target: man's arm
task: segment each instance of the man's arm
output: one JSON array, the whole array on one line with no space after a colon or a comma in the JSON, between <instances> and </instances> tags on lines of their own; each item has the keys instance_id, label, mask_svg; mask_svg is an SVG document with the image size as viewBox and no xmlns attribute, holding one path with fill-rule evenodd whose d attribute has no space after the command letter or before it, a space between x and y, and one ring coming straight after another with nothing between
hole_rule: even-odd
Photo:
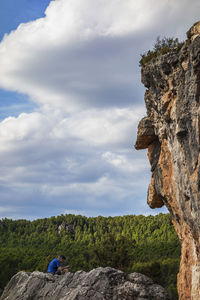
<instances>
[{"instance_id":1,"label":"man's arm","mask_svg":"<svg viewBox=\"0 0 200 300\"><path fill-rule=\"evenodd\" d=\"M69 265L65 266L62 267L63 270L68 269L69 269Z\"/></svg>"}]
</instances>

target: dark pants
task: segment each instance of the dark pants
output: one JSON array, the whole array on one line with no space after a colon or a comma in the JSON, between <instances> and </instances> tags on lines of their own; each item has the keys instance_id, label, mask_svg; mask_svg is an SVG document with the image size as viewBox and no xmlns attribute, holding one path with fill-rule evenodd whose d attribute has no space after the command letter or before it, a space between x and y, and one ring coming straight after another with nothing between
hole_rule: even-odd
<instances>
[{"instance_id":1,"label":"dark pants","mask_svg":"<svg viewBox=\"0 0 200 300\"><path fill-rule=\"evenodd\" d=\"M55 271L57 272L47 272L47 273L55 275L61 275L61 271L59 270Z\"/></svg>"}]
</instances>

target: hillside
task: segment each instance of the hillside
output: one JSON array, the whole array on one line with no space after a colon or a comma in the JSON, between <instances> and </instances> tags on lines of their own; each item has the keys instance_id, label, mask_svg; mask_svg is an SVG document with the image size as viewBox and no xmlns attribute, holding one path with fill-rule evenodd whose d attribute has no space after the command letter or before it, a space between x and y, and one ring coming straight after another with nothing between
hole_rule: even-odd
<instances>
[{"instance_id":1,"label":"hillside","mask_svg":"<svg viewBox=\"0 0 200 300\"><path fill-rule=\"evenodd\" d=\"M110 266L119 269L128 273L135 272L140 272L149 276L156 282L176 294L176 277L179 265L180 247L177 235L171 222L169 214L160 214L156 216L140 216L129 215L121 217L104 217L88 218L83 216L67 215L36 220L34 221L4 219L0 221L0 265L1 263L0 278L1 288L3 288L12 276L20 270L31 271L37 270L45 272L49 261L60 253L65 254L70 265L70 271L73 272L80 270L88 271L99 266L104 267Z\"/></svg>"}]
</instances>

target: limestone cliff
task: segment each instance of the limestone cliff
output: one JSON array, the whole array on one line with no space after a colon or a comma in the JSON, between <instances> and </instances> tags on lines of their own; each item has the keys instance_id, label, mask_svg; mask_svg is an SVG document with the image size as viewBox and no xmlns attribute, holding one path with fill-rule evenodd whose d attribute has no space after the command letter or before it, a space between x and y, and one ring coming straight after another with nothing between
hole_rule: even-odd
<instances>
[{"instance_id":1,"label":"limestone cliff","mask_svg":"<svg viewBox=\"0 0 200 300\"><path fill-rule=\"evenodd\" d=\"M67 273L64 275L57 275L47 274L36 271L32 273L20 272L14 276L8 284L2 295L1 300L36 300L40 299L47 300L88 300L129 300L127 299L142 300L148 299L151 300L170 300L168 293L160 286L156 284L148 277L138 273L134 273L127 275L124 272L107 267L108 268L98 268L89 272L79 271L75 273Z\"/></svg>"},{"instance_id":2,"label":"limestone cliff","mask_svg":"<svg viewBox=\"0 0 200 300\"><path fill-rule=\"evenodd\" d=\"M145 97L147 116L141 120L138 126L138 135L135 148L140 149L148 148L148 157L151 165L152 177L148 192L148 203L151 208L166 206L171 214L173 223L178 234L182 248L180 268L178 278L178 284L179 300L191 299L196 300L200 299L200 164L199 145L200 123L199 119L200 109L199 105L200 101L200 22L198 22L187 32L187 39L180 51L173 51L153 59L142 67L142 82L146 88Z\"/></svg>"}]
</instances>

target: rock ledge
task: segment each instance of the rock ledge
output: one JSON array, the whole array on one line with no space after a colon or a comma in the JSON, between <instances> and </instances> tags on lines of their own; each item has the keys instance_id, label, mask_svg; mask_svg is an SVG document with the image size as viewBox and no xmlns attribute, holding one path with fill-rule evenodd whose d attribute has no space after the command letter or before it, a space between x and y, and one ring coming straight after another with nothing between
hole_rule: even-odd
<instances>
[{"instance_id":1,"label":"rock ledge","mask_svg":"<svg viewBox=\"0 0 200 300\"><path fill-rule=\"evenodd\" d=\"M127 299L142 300L149 299L166 300L170 300L170 297L164 288L156 284L154 284L152 280L146 276L138 273L134 273L127 275L123 272L109 267L104 268L100 267L89 272L79 271L75 273L68 273L62 276L48 274L37 271L30 273L21 271L14 276L12 278L5 289L0 299L3 300L36 300L40 299L47 300L76 300L90 299L101 300L123 300Z\"/></svg>"}]
</instances>

